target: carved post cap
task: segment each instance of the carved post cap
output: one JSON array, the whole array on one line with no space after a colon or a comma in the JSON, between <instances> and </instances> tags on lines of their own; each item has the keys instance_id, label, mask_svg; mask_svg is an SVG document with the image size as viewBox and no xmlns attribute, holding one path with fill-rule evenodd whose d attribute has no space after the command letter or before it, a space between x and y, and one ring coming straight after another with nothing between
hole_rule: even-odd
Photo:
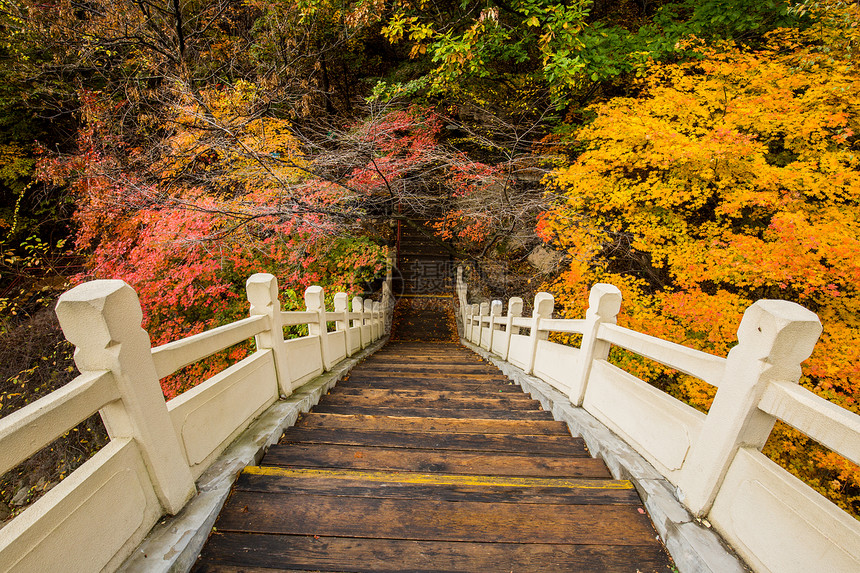
<instances>
[{"instance_id":1,"label":"carved post cap","mask_svg":"<svg viewBox=\"0 0 860 573\"><path fill-rule=\"evenodd\" d=\"M503 307L501 300L495 300L491 302L490 314L493 316L501 316Z\"/></svg>"},{"instance_id":2,"label":"carved post cap","mask_svg":"<svg viewBox=\"0 0 860 573\"><path fill-rule=\"evenodd\" d=\"M352 312L361 312L363 309L363 302L361 297L357 296L356 296L352 298Z\"/></svg>"},{"instance_id":3,"label":"carved post cap","mask_svg":"<svg viewBox=\"0 0 860 573\"><path fill-rule=\"evenodd\" d=\"M473 312L472 305L466 305L465 307L465 311L467 316L472 316Z\"/></svg>"},{"instance_id":4,"label":"carved post cap","mask_svg":"<svg viewBox=\"0 0 860 573\"><path fill-rule=\"evenodd\" d=\"M508 316L514 316L518 317L522 316L524 302L521 297L512 297L508 303Z\"/></svg>"},{"instance_id":5,"label":"carved post cap","mask_svg":"<svg viewBox=\"0 0 860 573\"><path fill-rule=\"evenodd\" d=\"M137 293L128 284L120 280L96 280L79 285L61 295L55 309L59 321L65 336L76 348L76 362L81 370L110 369L109 358L106 354L110 346L133 340L139 340L141 334L146 335L148 345L148 337L141 327L142 313Z\"/></svg>"},{"instance_id":6,"label":"carved post cap","mask_svg":"<svg viewBox=\"0 0 860 573\"><path fill-rule=\"evenodd\" d=\"M480 313L480 305L476 303L475 303L471 305L472 313L474 315L479 315Z\"/></svg>"},{"instance_id":7,"label":"carved post cap","mask_svg":"<svg viewBox=\"0 0 860 573\"><path fill-rule=\"evenodd\" d=\"M614 285L603 283L597 283L591 289L589 295L589 307L587 311L587 315L592 316L596 316L602 319L611 319L617 315L621 308L622 296L620 290Z\"/></svg>"},{"instance_id":8,"label":"carved post cap","mask_svg":"<svg viewBox=\"0 0 860 573\"><path fill-rule=\"evenodd\" d=\"M381 310L381 306L380 302L376 301L372 303L372 311L374 312L378 312Z\"/></svg>"},{"instance_id":9,"label":"carved post cap","mask_svg":"<svg viewBox=\"0 0 860 573\"><path fill-rule=\"evenodd\" d=\"M480 311L479 311L481 316L485 316L489 314L490 305L488 302L484 302L480 304Z\"/></svg>"},{"instance_id":10,"label":"carved post cap","mask_svg":"<svg viewBox=\"0 0 860 573\"><path fill-rule=\"evenodd\" d=\"M753 353L756 358L764 359L773 364L798 365L810 356L822 331L820 320L816 314L793 302L778 300L759 300L748 308L744 314L737 332L739 343L747 351Z\"/></svg>"},{"instance_id":11,"label":"carved post cap","mask_svg":"<svg viewBox=\"0 0 860 573\"><path fill-rule=\"evenodd\" d=\"M363 310L368 313L373 311L373 301L370 299L365 299L363 302Z\"/></svg>"},{"instance_id":12,"label":"carved post cap","mask_svg":"<svg viewBox=\"0 0 860 573\"><path fill-rule=\"evenodd\" d=\"M533 317L550 318L554 309L554 298L552 294L544 292L540 292L536 294L534 302Z\"/></svg>"},{"instance_id":13,"label":"carved post cap","mask_svg":"<svg viewBox=\"0 0 860 573\"><path fill-rule=\"evenodd\" d=\"M304 295L306 306L309 311L313 311L324 310L324 289L316 284L307 288Z\"/></svg>"},{"instance_id":14,"label":"carved post cap","mask_svg":"<svg viewBox=\"0 0 860 573\"><path fill-rule=\"evenodd\" d=\"M247 298L251 305L252 309L251 314L269 314L265 311L259 312L272 305L278 300L278 285L276 277L268 273L257 273L250 276L246 282L246 288ZM260 311L255 312L255 309L260 309Z\"/></svg>"},{"instance_id":15,"label":"carved post cap","mask_svg":"<svg viewBox=\"0 0 860 573\"><path fill-rule=\"evenodd\" d=\"M347 311L348 301L348 294L341 292L334 294L333 304L334 302L334 312L343 312Z\"/></svg>"}]
</instances>

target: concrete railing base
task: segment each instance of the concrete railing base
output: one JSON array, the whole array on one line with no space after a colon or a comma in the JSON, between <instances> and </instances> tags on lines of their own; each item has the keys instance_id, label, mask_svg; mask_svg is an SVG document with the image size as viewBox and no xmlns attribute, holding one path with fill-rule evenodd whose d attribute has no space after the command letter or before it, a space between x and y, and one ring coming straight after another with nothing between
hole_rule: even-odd
<instances>
[{"instance_id":1,"label":"concrete railing base","mask_svg":"<svg viewBox=\"0 0 860 573\"><path fill-rule=\"evenodd\" d=\"M383 346L389 340L386 336L354 356L339 363L330 371L318 376L295 390L287 399L276 402L245 430L201 476L196 482L198 493L177 515L163 518L118 570L125 573L185 573L193 566L238 475L245 466L258 464L269 447L278 441L285 429L293 425L301 413L306 413L356 365Z\"/></svg>"},{"instance_id":2,"label":"concrete railing base","mask_svg":"<svg viewBox=\"0 0 860 573\"><path fill-rule=\"evenodd\" d=\"M695 518L676 497L674 488L655 468L622 439L582 408L573 406L567 396L544 381L527 374L521 369L495 356L462 338L462 344L499 368L505 375L542 404L544 409L551 412L555 419L567 423L573 435L584 439L592 456L602 458L615 479L628 479L637 490L660 537L681 573L717 573L746 572L751 571L712 528L704 522Z\"/></svg>"}]
</instances>

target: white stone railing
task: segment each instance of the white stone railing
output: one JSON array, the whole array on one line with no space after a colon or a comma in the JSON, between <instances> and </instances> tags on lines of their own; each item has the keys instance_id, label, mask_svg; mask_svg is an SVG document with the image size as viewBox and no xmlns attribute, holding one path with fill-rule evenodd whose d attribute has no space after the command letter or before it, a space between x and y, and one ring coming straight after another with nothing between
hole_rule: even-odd
<instances>
[{"instance_id":1,"label":"white stone railing","mask_svg":"<svg viewBox=\"0 0 860 573\"><path fill-rule=\"evenodd\" d=\"M255 273L246 283L251 317L152 349L148 334L141 328L142 312L135 290L120 280L100 280L82 284L61 295L56 311L65 336L76 346L75 361L81 374L66 386L0 420L0 473L6 472L82 421L99 411L110 438L107 445L0 531L0 571L115 571L164 514L176 514L196 493L195 480L257 416L298 387L386 335L392 303L390 274L383 287L383 303L354 298L349 312L346 293L334 295L334 311L325 310L323 289L314 285L305 291L306 311L282 313L275 276ZM256 342L256 352L166 403L158 379L253 336ZM309 335L285 341L283 326L307 324ZM334 322L337 328L329 333L326 322Z\"/></svg>"},{"instance_id":2,"label":"white stone railing","mask_svg":"<svg viewBox=\"0 0 860 573\"><path fill-rule=\"evenodd\" d=\"M507 315L502 314L502 302L460 305L465 339L556 388L627 442L646 459L676 488L677 496L694 515L707 519L755 571L787 572L792 571L860 572L860 522L760 453L777 419L785 422L854 463L860 463L860 417L798 386L802 362L810 356L822 329L817 315L788 301L761 300L746 310L738 330L738 342L725 359L615 325L622 294L613 286L600 283L592 288L585 319L551 319L554 303L552 294L538 293L532 317L522 317L523 299L510 298ZM718 388L707 416L606 361L612 344L702 380ZM550 342L549 333L582 334L580 348ZM457 289L464 302L466 286L460 279Z\"/></svg>"}]
</instances>

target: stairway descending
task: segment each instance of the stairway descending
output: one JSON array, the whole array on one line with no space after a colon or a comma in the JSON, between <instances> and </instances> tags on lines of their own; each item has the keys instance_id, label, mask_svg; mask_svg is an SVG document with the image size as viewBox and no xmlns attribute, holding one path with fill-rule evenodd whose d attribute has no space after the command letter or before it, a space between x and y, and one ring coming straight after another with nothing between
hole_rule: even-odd
<instances>
[{"instance_id":1,"label":"stairway descending","mask_svg":"<svg viewBox=\"0 0 860 573\"><path fill-rule=\"evenodd\" d=\"M584 443L497 370L454 341L451 300L436 289L424 295L408 294L398 303L391 342L358 366L272 447L258 466L246 468L240 475L193 570L198 573L211 572L337 571L342 572L446 571L451 572L666 572L674 570L631 482L613 479L602 460L591 458Z\"/></svg>"},{"instance_id":2,"label":"stairway descending","mask_svg":"<svg viewBox=\"0 0 860 573\"><path fill-rule=\"evenodd\" d=\"M416 223L416 227L403 225L400 231L398 266L402 274L404 285L403 295L415 295L450 294L453 289L453 265L450 253L434 240L430 238L433 230L427 226L432 222L426 221L422 226Z\"/></svg>"}]
</instances>

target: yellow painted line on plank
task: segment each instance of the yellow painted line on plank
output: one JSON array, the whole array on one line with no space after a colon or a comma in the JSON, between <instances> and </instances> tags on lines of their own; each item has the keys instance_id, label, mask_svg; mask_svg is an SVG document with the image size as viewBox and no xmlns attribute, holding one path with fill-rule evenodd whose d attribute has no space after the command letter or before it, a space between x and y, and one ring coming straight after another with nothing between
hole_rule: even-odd
<instances>
[{"instance_id":1,"label":"yellow painted line on plank","mask_svg":"<svg viewBox=\"0 0 860 573\"><path fill-rule=\"evenodd\" d=\"M457 475L445 474L424 474L420 473L315 469L296 469L266 466L248 466L243 470L243 474L278 477L319 478L350 480L359 480L373 482L393 482L409 484L440 485L494 486L507 487L549 487L573 489L633 490L633 484L627 480L538 478L522 477Z\"/></svg>"}]
</instances>

